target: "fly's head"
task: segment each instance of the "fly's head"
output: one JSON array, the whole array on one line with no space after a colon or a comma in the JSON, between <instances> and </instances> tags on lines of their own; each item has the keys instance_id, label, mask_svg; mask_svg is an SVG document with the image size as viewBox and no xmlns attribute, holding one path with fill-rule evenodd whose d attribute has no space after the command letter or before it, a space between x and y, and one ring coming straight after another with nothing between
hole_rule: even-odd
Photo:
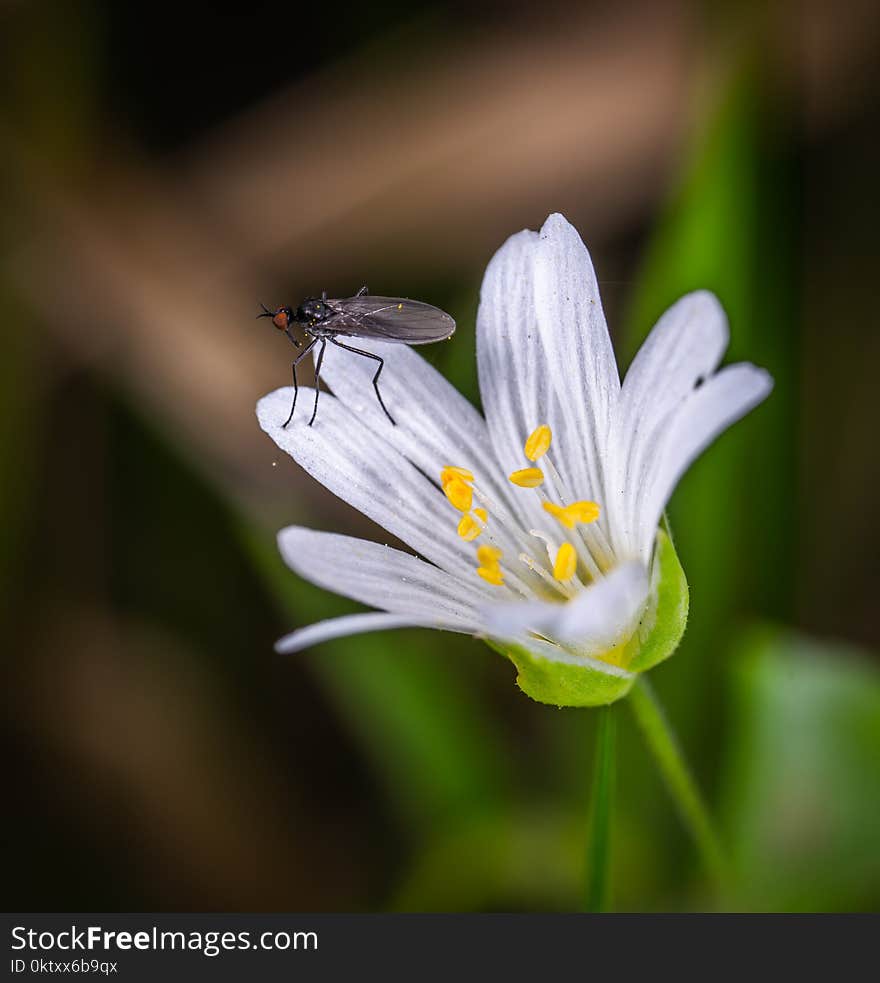
<instances>
[{"instance_id":1,"label":"fly's head","mask_svg":"<svg viewBox=\"0 0 880 983\"><path fill-rule=\"evenodd\" d=\"M262 313L258 314L257 318L268 317L279 331L285 332L295 347L300 348L301 344L291 332L290 328L296 321L292 308L288 306L284 306L271 310L261 304L262 309Z\"/></svg>"},{"instance_id":2,"label":"fly's head","mask_svg":"<svg viewBox=\"0 0 880 983\"><path fill-rule=\"evenodd\" d=\"M256 316L259 318L267 317L271 319L274 326L281 331L286 331L290 325L294 318L292 309L288 306L284 306L271 310L262 305L262 312Z\"/></svg>"}]
</instances>

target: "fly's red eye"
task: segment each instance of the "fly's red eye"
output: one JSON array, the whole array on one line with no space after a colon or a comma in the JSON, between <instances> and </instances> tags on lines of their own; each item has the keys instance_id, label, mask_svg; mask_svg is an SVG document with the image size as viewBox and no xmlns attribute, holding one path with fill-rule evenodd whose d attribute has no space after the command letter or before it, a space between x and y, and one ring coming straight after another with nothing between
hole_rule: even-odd
<instances>
[{"instance_id":1,"label":"fly's red eye","mask_svg":"<svg viewBox=\"0 0 880 983\"><path fill-rule=\"evenodd\" d=\"M272 320L277 329L284 330L288 327L289 317L285 310L279 310L272 318Z\"/></svg>"}]
</instances>

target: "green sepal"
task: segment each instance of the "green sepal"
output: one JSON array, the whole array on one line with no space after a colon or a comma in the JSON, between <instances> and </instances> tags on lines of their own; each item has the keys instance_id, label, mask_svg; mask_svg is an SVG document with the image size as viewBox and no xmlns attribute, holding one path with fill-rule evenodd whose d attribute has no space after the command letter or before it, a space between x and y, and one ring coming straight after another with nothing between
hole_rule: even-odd
<instances>
[{"instance_id":1,"label":"green sepal","mask_svg":"<svg viewBox=\"0 0 880 983\"><path fill-rule=\"evenodd\" d=\"M652 603L641 620L637 631L627 646L628 656L622 663L632 672L644 672L672 655L678 646L685 631L689 608L689 590L686 577L668 532L662 527L658 529L652 571Z\"/></svg>"},{"instance_id":2,"label":"green sepal","mask_svg":"<svg viewBox=\"0 0 880 983\"><path fill-rule=\"evenodd\" d=\"M516 683L525 694L538 702L559 707L589 707L609 704L625 696L635 679L633 675L613 675L589 664L579 664L553 661L520 646L495 640L487 640L490 646L513 662L518 671Z\"/></svg>"},{"instance_id":3,"label":"green sepal","mask_svg":"<svg viewBox=\"0 0 880 983\"><path fill-rule=\"evenodd\" d=\"M513 662L517 669L517 684L524 693L538 702L559 707L589 707L610 704L626 695L634 682L637 673L647 670L670 656L678 646L686 626L689 598L687 581L669 535L662 527L658 532L652 569L651 602L635 633L626 643L607 653L604 659L598 658L582 662L556 661L520 646L492 639L486 641L490 646ZM602 661L608 662L608 672L602 669Z\"/></svg>"}]
</instances>

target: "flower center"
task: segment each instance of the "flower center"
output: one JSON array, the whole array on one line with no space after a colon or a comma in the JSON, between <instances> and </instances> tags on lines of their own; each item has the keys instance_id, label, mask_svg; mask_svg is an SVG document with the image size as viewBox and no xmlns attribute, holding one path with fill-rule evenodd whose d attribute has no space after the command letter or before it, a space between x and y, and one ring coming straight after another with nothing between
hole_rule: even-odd
<instances>
[{"instance_id":1,"label":"flower center","mask_svg":"<svg viewBox=\"0 0 880 983\"><path fill-rule=\"evenodd\" d=\"M449 502L462 514L458 524L458 535L467 542L483 538L476 552L478 576L494 586L506 586L524 598L537 594L561 600L570 598L585 586L601 578L613 564L613 553L597 521L601 507L593 501L573 500L549 455L553 434L548 424L541 424L525 440L524 453L531 465L512 472L507 479L525 494L537 494L543 510L556 520L556 534L535 529L525 530L519 521L504 510L485 493L470 470L454 466L443 467L440 476L441 486Z\"/></svg>"}]
</instances>

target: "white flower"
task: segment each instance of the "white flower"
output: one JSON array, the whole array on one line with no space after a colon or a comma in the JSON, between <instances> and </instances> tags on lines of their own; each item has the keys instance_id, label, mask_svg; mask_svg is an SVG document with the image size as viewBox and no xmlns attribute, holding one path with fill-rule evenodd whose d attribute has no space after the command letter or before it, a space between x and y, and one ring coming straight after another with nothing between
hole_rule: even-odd
<instances>
[{"instance_id":1,"label":"white flower","mask_svg":"<svg viewBox=\"0 0 880 983\"><path fill-rule=\"evenodd\" d=\"M577 705L608 702L627 690L636 672L669 655L680 637L687 611L687 587L667 535L658 527L668 499L686 468L714 438L767 396L773 384L767 372L743 362L716 371L728 343L727 319L714 296L703 291L687 295L666 312L643 345L621 385L589 254L574 228L560 215L551 215L539 234L527 230L510 237L490 262L483 281L477 325L477 361L485 419L443 377L408 346L359 343L387 360L381 379L384 399L398 425L390 424L372 390L373 363L344 353L324 360L323 375L335 396L323 398L315 426L308 427L305 413L283 430L292 394L286 387L258 402L261 427L315 479L408 545L417 556L377 543L296 527L281 530L278 544L288 566L311 582L381 610L338 618L297 630L276 645L280 652L291 652L337 636L402 626L431 627L483 636L517 663L521 688L543 702Z\"/></svg>"}]
</instances>

